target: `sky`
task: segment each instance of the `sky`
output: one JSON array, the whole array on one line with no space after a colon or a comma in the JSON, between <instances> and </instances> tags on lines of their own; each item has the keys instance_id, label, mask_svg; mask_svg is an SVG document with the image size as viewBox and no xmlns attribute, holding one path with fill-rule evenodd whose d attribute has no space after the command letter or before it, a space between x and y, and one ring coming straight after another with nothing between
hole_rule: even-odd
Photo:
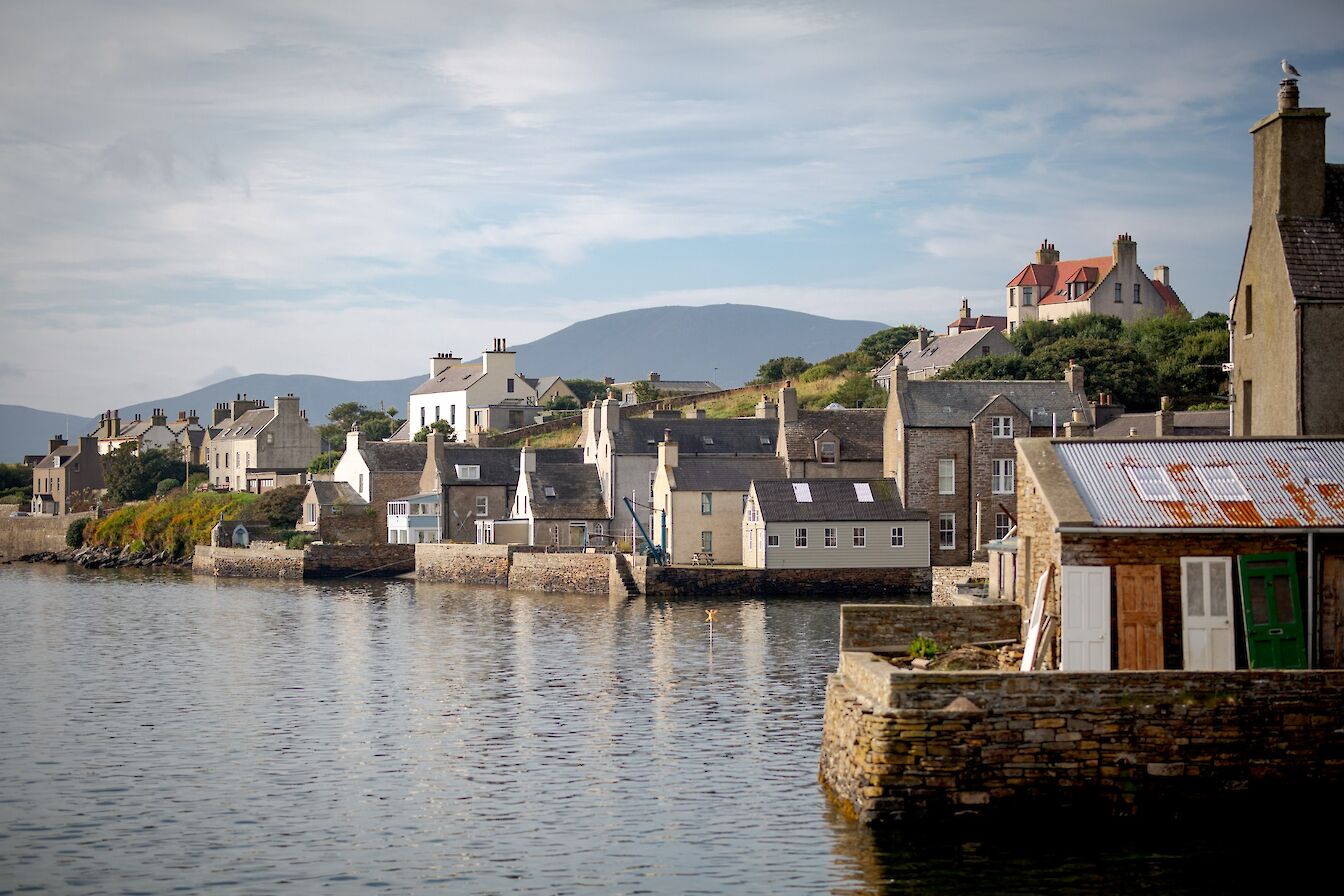
<instances>
[{"instance_id":1,"label":"sky","mask_svg":"<svg viewBox=\"0 0 1344 896\"><path fill-rule=\"evenodd\" d=\"M1103 3L597 2L81 2L5 0L0 18L0 402L84 414L182 392L240 373L308 373L362 380L413 376L439 350L472 356L500 336L516 346L588 317L639 307L737 302L889 323L946 324L965 295L977 313L1003 313L1004 286L1047 238L1068 258L1108 254L1116 233L1132 233L1144 268L1163 263L1191 312L1223 311L1236 282L1250 209L1250 124L1273 111L1283 56L1300 68L1302 105L1328 108L1327 158L1344 162L1344 3L1332 2Z\"/></svg>"}]
</instances>

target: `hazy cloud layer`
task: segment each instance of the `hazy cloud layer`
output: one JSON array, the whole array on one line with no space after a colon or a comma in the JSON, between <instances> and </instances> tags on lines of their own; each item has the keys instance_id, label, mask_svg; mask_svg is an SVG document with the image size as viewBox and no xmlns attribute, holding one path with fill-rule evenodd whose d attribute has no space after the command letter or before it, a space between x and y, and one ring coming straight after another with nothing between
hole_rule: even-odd
<instances>
[{"instance_id":1,"label":"hazy cloud layer","mask_svg":"<svg viewBox=\"0 0 1344 896\"><path fill-rule=\"evenodd\" d=\"M1335 109L1329 140L1340 147L1338 117L1344 110L1343 12L1338 3L1179 5L760 3L692 5L654 2L479 4L385 2L348 10L329 3L66 3L44 0L0 6L0 297L7 321L0 350L24 375L0 375L0 401L85 411L160 394L165 374L194 385L211 369L297 371L364 378L407 375L433 350L473 352L496 334L517 344L589 315L662 302L756 302L845 317L942 324L965 294L983 311L998 310L1002 286L1045 236L1070 255L1103 254L1117 231L1136 235L1142 264L1170 263L1175 284L1195 311L1221 309L1235 279L1249 209L1249 124L1272 109L1279 57L1290 56L1303 71L1303 102Z\"/></svg>"}]
</instances>

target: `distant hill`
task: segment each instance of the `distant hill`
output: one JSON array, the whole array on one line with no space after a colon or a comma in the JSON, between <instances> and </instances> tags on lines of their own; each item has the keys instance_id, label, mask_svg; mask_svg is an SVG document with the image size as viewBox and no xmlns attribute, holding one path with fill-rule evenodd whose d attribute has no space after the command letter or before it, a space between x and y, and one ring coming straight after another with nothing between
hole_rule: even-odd
<instances>
[{"instance_id":1,"label":"distant hill","mask_svg":"<svg viewBox=\"0 0 1344 896\"><path fill-rule=\"evenodd\" d=\"M754 377L761 363L773 357L799 355L813 362L852 349L865 337L889 325L872 321L841 321L814 315L750 305L723 304L707 306L669 306L620 312L580 322L531 343L516 346L518 370L531 377L554 374L572 378L600 379L608 375L620 380L641 378L656 370L665 379L710 379L725 387L737 386ZM344 400L406 409L408 393L428 376L428 357L422 359L424 374L402 379L355 381L312 375L255 374L236 377L179 395L151 399L118 408L123 421L161 407L173 418L179 410L196 410L205 423L214 405L243 394L270 402L276 395L297 394L312 423L323 423L330 408ZM25 454L43 451L51 435L93 432L97 419L10 405L0 405L0 459L16 461Z\"/></svg>"}]
</instances>

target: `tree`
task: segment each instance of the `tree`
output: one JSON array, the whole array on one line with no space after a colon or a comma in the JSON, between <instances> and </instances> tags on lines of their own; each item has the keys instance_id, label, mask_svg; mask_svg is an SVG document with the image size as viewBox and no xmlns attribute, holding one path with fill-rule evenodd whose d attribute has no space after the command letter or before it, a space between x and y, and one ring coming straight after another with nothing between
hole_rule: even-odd
<instances>
[{"instance_id":1,"label":"tree","mask_svg":"<svg viewBox=\"0 0 1344 896\"><path fill-rule=\"evenodd\" d=\"M773 358L760 365L756 379L757 383L771 383L797 376L811 366L806 360L798 356L782 356L784 357Z\"/></svg>"},{"instance_id":2,"label":"tree","mask_svg":"<svg viewBox=\"0 0 1344 896\"><path fill-rule=\"evenodd\" d=\"M580 405L576 398L565 395L557 395L545 403L544 407L550 410L568 410L579 409Z\"/></svg>"},{"instance_id":3,"label":"tree","mask_svg":"<svg viewBox=\"0 0 1344 896\"><path fill-rule=\"evenodd\" d=\"M570 379L566 378L565 382L574 393L578 400L580 407L586 406L594 400L605 399L608 387L604 382L590 379Z\"/></svg>"},{"instance_id":4,"label":"tree","mask_svg":"<svg viewBox=\"0 0 1344 896\"><path fill-rule=\"evenodd\" d=\"M344 444L347 433L357 424L367 439L376 441L387 439L401 422L396 419L396 408L384 410L371 409L357 402L350 401L335 405L328 413L328 418L331 422L317 427L320 436L329 447L336 448Z\"/></svg>"},{"instance_id":5,"label":"tree","mask_svg":"<svg viewBox=\"0 0 1344 896\"><path fill-rule=\"evenodd\" d=\"M885 329L872 334L861 341L853 354L859 356L855 360L862 362L858 365L869 369L880 366L892 357L899 349L912 340L918 337L918 326L906 324Z\"/></svg>"},{"instance_id":6,"label":"tree","mask_svg":"<svg viewBox=\"0 0 1344 896\"><path fill-rule=\"evenodd\" d=\"M837 403L849 408L864 408L885 407L887 403L888 393L874 382L866 372L854 372L848 376L830 397L830 401Z\"/></svg>"},{"instance_id":7,"label":"tree","mask_svg":"<svg viewBox=\"0 0 1344 896\"><path fill-rule=\"evenodd\" d=\"M146 499L154 495L159 482L164 479L171 478L182 470L181 447L176 445L168 449L149 448L137 451L136 443L127 442L115 450L101 457L102 469L108 500L117 503Z\"/></svg>"},{"instance_id":8,"label":"tree","mask_svg":"<svg viewBox=\"0 0 1344 896\"><path fill-rule=\"evenodd\" d=\"M332 471L335 467L343 455L343 450L333 450L321 453L314 458L310 463L308 467L308 472L313 473L323 473Z\"/></svg>"},{"instance_id":9,"label":"tree","mask_svg":"<svg viewBox=\"0 0 1344 896\"><path fill-rule=\"evenodd\" d=\"M253 505L254 512L268 522L274 529L292 529L302 516L302 505L307 492L307 486L295 484L278 487L262 494Z\"/></svg>"},{"instance_id":10,"label":"tree","mask_svg":"<svg viewBox=\"0 0 1344 896\"><path fill-rule=\"evenodd\" d=\"M643 403L655 401L660 397L661 393L659 389L650 381L637 381L633 383L633 389L637 403Z\"/></svg>"},{"instance_id":11,"label":"tree","mask_svg":"<svg viewBox=\"0 0 1344 896\"><path fill-rule=\"evenodd\" d=\"M431 431L436 431L442 433L445 441L454 441L456 436L455 430L446 420L439 420L426 426L413 435L413 441L418 442L426 442Z\"/></svg>"}]
</instances>

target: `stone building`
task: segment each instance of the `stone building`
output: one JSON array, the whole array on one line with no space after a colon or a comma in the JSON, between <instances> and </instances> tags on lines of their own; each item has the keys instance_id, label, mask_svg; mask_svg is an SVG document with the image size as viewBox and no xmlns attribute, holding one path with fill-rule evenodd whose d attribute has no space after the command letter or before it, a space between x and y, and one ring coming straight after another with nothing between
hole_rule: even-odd
<instances>
[{"instance_id":1,"label":"stone building","mask_svg":"<svg viewBox=\"0 0 1344 896\"><path fill-rule=\"evenodd\" d=\"M305 413L300 408L300 399L292 394L275 398L273 408L241 396L228 410L232 416L218 424L219 430L208 442L208 459L210 482L213 488L237 491L248 490L248 470L265 470L284 475L302 473L320 451L321 439L317 431L309 425Z\"/></svg>"},{"instance_id":2,"label":"stone building","mask_svg":"<svg viewBox=\"0 0 1344 896\"><path fill-rule=\"evenodd\" d=\"M1021 354L998 327L967 329L945 335L931 335L927 329L920 327L918 336L903 347L875 372L874 379L877 384L890 391L891 370L898 362L906 366L908 377L913 380L933 379L939 372L960 361L984 357L1015 355Z\"/></svg>"},{"instance_id":3,"label":"stone building","mask_svg":"<svg viewBox=\"0 0 1344 896\"><path fill-rule=\"evenodd\" d=\"M1006 316L986 315L988 314L973 315L968 300L963 296L958 317L946 326L946 335L953 335L963 332L974 330L992 328L1004 333L1008 331L1008 320Z\"/></svg>"},{"instance_id":4,"label":"stone building","mask_svg":"<svg viewBox=\"0 0 1344 896\"><path fill-rule=\"evenodd\" d=\"M1344 249L1344 165L1325 163L1326 109L1299 107L1298 81L1289 78L1280 85L1277 111L1253 125L1253 170L1251 222L1236 291L1230 303L1232 338L1233 431L1239 436L1344 434L1344 404L1339 393L1344 373Z\"/></svg>"},{"instance_id":5,"label":"stone building","mask_svg":"<svg viewBox=\"0 0 1344 896\"><path fill-rule=\"evenodd\" d=\"M33 486L31 512L36 514L59 515L90 509L104 486L97 436L82 436L76 444L68 444L63 437L57 436L49 441L48 452L33 468Z\"/></svg>"},{"instance_id":6,"label":"stone building","mask_svg":"<svg viewBox=\"0 0 1344 896\"><path fill-rule=\"evenodd\" d=\"M521 529L525 536L518 541L531 545L562 547L586 547L590 535L610 536L611 518L603 501L597 471L592 465L584 463L556 463L539 459L536 449L526 445L521 451L518 481L510 518L499 523L513 523L508 531Z\"/></svg>"},{"instance_id":7,"label":"stone building","mask_svg":"<svg viewBox=\"0 0 1344 896\"><path fill-rule=\"evenodd\" d=\"M1030 609L1043 573L1050 572L1043 611L1060 622L1054 648L1058 667L1071 671L1130 669L1344 668L1344 439L1230 439L1019 440L1017 602Z\"/></svg>"},{"instance_id":8,"label":"stone building","mask_svg":"<svg viewBox=\"0 0 1344 896\"><path fill-rule=\"evenodd\" d=\"M710 381L678 380L666 380L657 372L650 372L646 379L622 382L617 382L609 377L603 378L607 385L617 394L622 405L632 405L640 403L635 385L642 384L655 390L658 398L663 399L716 392L721 391L721 387Z\"/></svg>"},{"instance_id":9,"label":"stone building","mask_svg":"<svg viewBox=\"0 0 1344 896\"><path fill-rule=\"evenodd\" d=\"M1025 266L1006 286L1008 330L1013 333L1021 322L1035 320L1054 320L1085 313L1103 314L1131 321L1172 313L1185 313L1182 303L1170 284L1170 270L1165 264L1156 266L1151 279L1137 263L1137 244L1129 234L1119 234L1113 243L1111 255L1063 261L1053 243L1044 240L1036 252L1034 262Z\"/></svg>"},{"instance_id":10,"label":"stone building","mask_svg":"<svg viewBox=\"0 0 1344 896\"><path fill-rule=\"evenodd\" d=\"M742 563L742 516L751 482L758 479L777 479L785 476L785 463L777 457L717 455L680 457L678 445L668 429L658 447L658 465L655 477L651 538L662 547L673 563L705 562L733 565Z\"/></svg>"},{"instance_id":11,"label":"stone building","mask_svg":"<svg viewBox=\"0 0 1344 896\"><path fill-rule=\"evenodd\" d=\"M407 428L411 435L436 421L445 421L453 427L455 441L466 442L473 434L490 430L507 431L534 423L541 411L537 387L539 380L527 380L516 370L516 353L508 348L505 339L495 339L490 350L483 352L480 363L465 363L451 353L440 353L430 359L430 377L412 392L408 399ZM547 388L554 392L556 384L548 383Z\"/></svg>"},{"instance_id":12,"label":"stone building","mask_svg":"<svg viewBox=\"0 0 1344 896\"><path fill-rule=\"evenodd\" d=\"M928 511L934 535L933 565L966 565L985 542L1008 535L1016 512L1016 439L1028 436L1091 435L1093 415L1085 394L1083 368L1071 363L1062 381L909 381L902 364L894 368L884 431L884 477L894 479L905 507Z\"/></svg>"},{"instance_id":13,"label":"stone building","mask_svg":"<svg viewBox=\"0 0 1344 896\"><path fill-rule=\"evenodd\" d=\"M346 449L332 472L332 481L347 483L367 505L376 520L372 530L381 533L387 529L388 502L410 495L418 490L427 455L427 442L400 442L367 440L357 427L347 433Z\"/></svg>"},{"instance_id":14,"label":"stone building","mask_svg":"<svg viewBox=\"0 0 1344 896\"><path fill-rule=\"evenodd\" d=\"M784 477L792 478L880 478L882 466L882 432L885 410L881 408L839 408L808 410L799 408L796 390L788 384L779 390L777 403L762 399L756 410L757 417L768 419L777 415L779 427L774 442L776 455L784 461Z\"/></svg>"}]
</instances>

